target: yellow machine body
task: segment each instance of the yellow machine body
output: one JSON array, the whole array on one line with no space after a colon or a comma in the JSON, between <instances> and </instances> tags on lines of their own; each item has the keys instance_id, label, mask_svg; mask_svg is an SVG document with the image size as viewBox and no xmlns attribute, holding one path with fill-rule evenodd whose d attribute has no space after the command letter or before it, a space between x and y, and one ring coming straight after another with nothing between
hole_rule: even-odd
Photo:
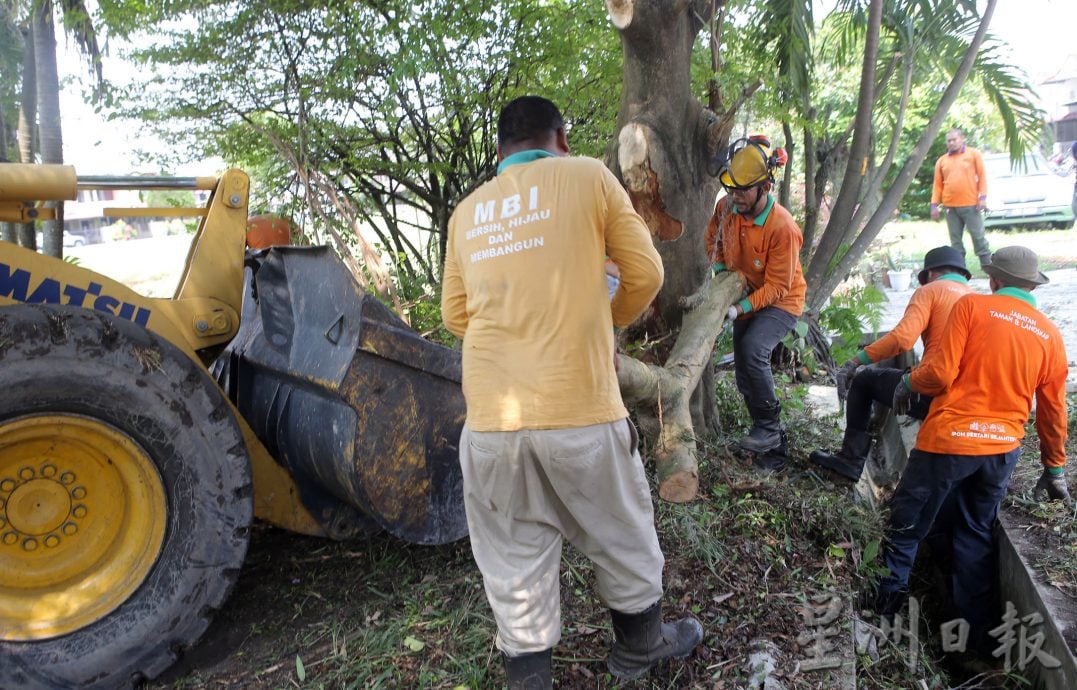
<instances>
[{"instance_id":1,"label":"yellow machine body","mask_svg":"<svg viewBox=\"0 0 1077 690\"><path fill-rule=\"evenodd\" d=\"M242 171L233 168L219 178L205 177L191 178L188 187L212 192L205 208L187 209L188 215L201 217L173 298L149 298L100 273L8 243L0 241L0 304L29 303L64 304L102 311L138 324L158 334L205 366L214 350L233 339L239 327L250 178ZM300 501L299 491L288 471L274 460L237 411L236 416L247 443L255 489L255 515L261 519L294 532L322 536L325 532ZM97 188L93 182L80 187L73 166L0 164L0 221L21 222L27 219L24 210L38 208L41 201L75 200L78 189ZM124 209L111 209L117 215L124 215ZM131 177L132 187L140 181Z\"/></svg>"},{"instance_id":2,"label":"yellow machine body","mask_svg":"<svg viewBox=\"0 0 1077 690\"><path fill-rule=\"evenodd\" d=\"M96 271L0 241L0 688L117 688L156 676L198 640L238 579L250 539L252 518L304 534L343 540L384 530L412 544L444 544L467 533L457 445L465 415L459 352L425 340L378 300L365 292L331 248L282 246L288 231L270 218L248 223L249 178L236 168L216 178L80 177L71 167L0 164L0 222L24 223L57 217L55 206L87 189L183 189L209 192L205 207L186 209L105 209L109 216L191 216L200 220L172 298L150 298Z\"/></svg>"}]
</instances>

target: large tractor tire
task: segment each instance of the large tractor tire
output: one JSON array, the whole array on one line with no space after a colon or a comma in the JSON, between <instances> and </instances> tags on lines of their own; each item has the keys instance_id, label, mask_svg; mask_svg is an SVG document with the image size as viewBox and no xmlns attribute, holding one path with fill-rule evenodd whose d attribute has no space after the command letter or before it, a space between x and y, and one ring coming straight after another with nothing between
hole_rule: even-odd
<instances>
[{"instance_id":1,"label":"large tractor tire","mask_svg":"<svg viewBox=\"0 0 1077 690\"><path fill-rule=\"evenodd\" d=\"M97 312L66 307L17 305L0 308L0 690L129 687L159 674L201 636L233 586L246 554L253 509L249 458L233 412L205 370L164 339L132 323Z\"/></svg>"}]
</instances>

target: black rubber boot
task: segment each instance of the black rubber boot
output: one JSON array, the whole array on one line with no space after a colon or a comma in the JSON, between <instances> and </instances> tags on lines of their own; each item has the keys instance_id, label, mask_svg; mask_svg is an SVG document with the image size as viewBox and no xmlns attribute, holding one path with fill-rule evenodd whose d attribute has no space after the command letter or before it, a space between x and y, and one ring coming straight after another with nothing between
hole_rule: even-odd
<instances>
[{"instance_id":1,"label":"black rubber boot","mask_svg":"<svg viewBox=\"0 0 1077 690\"><path fill-rule=\"evenodd\" d=\"M524 654L512 657L504 655L509 690L552 690L552 648L542 651Z\"/></svg>"},{"instance_id":2,"label":"black rubber boot","mask_svg":"<svg viewBox=\"0 0 1077 690\"><path fill-rule=\"evenodd\" d=\"M845 433L841 449L836 455L824 450L817 450L812 452L809 457L812 462L831 471L852 482L858 481L865 465L868 453L871 447L872 437L869 432L853 430Z\"/></svg>"},{"instance_id":3,"label":"black rubber boot","mask_svg":"<svg viewBox=\"0 0 1077 690\"><path fill-rule=\"evenodd\" d=\"M764 453L780 446L782 439L782 429L780 421L780 415L781 407L779 402L775 401L773 403L762 405L749 405L748 409L754 423L748 435L739 442L740 447L748 451L758 453Z\"/></svg>"},{"instance_id":4,"label":"black rubber boot","mask_svg":"<svg viewBox=\"0 0 1077 690\"><path fill-rule=\"evenodd\" d=\"M608 670L616 677L622 680L630 680L642 676L660 661L667 658L687 656L703 640L703 628L695 618L687 617L668 624L661 621L661 601L639 613L629 614L611 610L615 641L608 659Z\"/></svg>"},{"instance_id":5,"label":"black rubber boot","mask_svg":"<svg viewBox=\"0 0 1077 690\"><path fill-rule=\"evenodd\" d=\"M788 463L788 445L786 432L782 431L780 444L775 448L764 453L755 453L752 458L753 466L756 470L763 474L771 474L782 471Z\"/></svg>"},{"instance_id":6,"label":"black rubber boot","mask_svg":"<svg viewBox=\"0 0 1077 690\"><path fill-rule=\"evenodd\" d=\"M906 587L893 591L888 591L878 590L874 593L870 608L878 615L892 622L894 616L902 610L909 597L909 589Z\"/></svg>"}]
</instances>

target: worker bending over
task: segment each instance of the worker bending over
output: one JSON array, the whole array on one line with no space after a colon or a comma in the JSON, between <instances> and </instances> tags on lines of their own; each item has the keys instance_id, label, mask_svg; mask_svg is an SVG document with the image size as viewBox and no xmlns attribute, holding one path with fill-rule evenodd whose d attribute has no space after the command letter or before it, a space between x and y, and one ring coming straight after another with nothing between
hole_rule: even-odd
<instances>
[{"instance_id":1,"label":"worker bending over","mask_svg":"<svg viewBox=\"0 0 1077 690\"><path fill-rule=\"evenodd\" d=\"M893 409L903 415L914 392L935 397L890 505L890 515L882 557L890 573L881 580L874 605L876 612L886 616L898 612L907 596L909 575L921 540L925 538L948 494L953 503L951 533L953 564L953 598L959 614L969 623L972 649L987 661L989 649L988 631L998 624L995 591L997 580L993 529L1000 505L1021 452L1021 442L1035 395L1037 430L1044 469L1035 491L1056 499L1070 501L1065 478L1067 425L1065 390L1067 359L1060 330L1038 309L1031 290L1049 281L1038 269L1038 257L1028 248L1012 246L996 250L985 270L990 278L991 295L968 294L955 304L941 339L895 390Z\"/></svg>"},{"instance_id":2,"label":"worker bending over","mask_svg":"<svg viewBox=\"0 0 1077 690\"><path fill-rule=\"evenodd\" d=\"M918 338L922 338L925 354L934 348L940 340L951 310L958 299L972 292L967 283L971 276L965 265L964 257L950 246L933 248L925 255L923 267L917 276L921 287L914 292L900 321L889 333L861 350L843 366L837 375L838 396L846 405L846 426L841 448L836 454L819 449L810 454L811 461L854 483L859 479L871 447L872 436L869 430L873 401L890 408L896 386L900 384L904 369L864 366L891 358L911 349ZM916 396L908 415L921 420L926 417L932 398L926 395Z\"/></svg>"}]
</instances>

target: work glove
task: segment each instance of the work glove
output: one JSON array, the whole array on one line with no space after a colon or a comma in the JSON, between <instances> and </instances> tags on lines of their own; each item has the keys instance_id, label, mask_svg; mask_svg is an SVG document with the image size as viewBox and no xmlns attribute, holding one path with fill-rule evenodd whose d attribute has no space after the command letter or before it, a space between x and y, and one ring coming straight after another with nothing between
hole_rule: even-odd
<instances>
[{"instance_id":1,"label":"work glove","mask_svg":"<svg viewBox=\"0 0 1077 690\"><path fill-rule=\"evenodd\" d=\"M912 402L913 392L902 378L898 383L894 390L891 407L895 415L905 416L909 413Z\"/></svg>"},{"instance_id":2,"label":"work glove","mask_svg":"<svg viewBox=\"0 0 1077 690\"><path fill-rule=\"evenodd\" d=\"M1071 503L1072 499L1069 493L1064 472L1056 474L1052 474L1045 468L1033 491L1033 496L1035 500L1043 500L1043 495L1045 492L1049 500L1061 500L1067 503Z\"/></svg>"},{"instance_id":3,"label":"work glove","mask_svg":"<svg viewBox=\"0 0 1077 690\"><path fill-rule=\"evenodd\" d=\"M852 384L853 379L856 375L861 365L859 361L854 358L846 362L836 374L836 382L839 405L844 405L847 396Z\"/></svg>"},{"instance_id":4,"label":"work glove","mask_svg":"<svg viewBox=\"0 0 1077 690\"><path fill-rule=\"evenodd\" d=\"M739 315L738 307L735 305L731 306L727 312L727 317L726 315L727 322L731 322L736 319Z\"/></svg>"}]
</instances>

